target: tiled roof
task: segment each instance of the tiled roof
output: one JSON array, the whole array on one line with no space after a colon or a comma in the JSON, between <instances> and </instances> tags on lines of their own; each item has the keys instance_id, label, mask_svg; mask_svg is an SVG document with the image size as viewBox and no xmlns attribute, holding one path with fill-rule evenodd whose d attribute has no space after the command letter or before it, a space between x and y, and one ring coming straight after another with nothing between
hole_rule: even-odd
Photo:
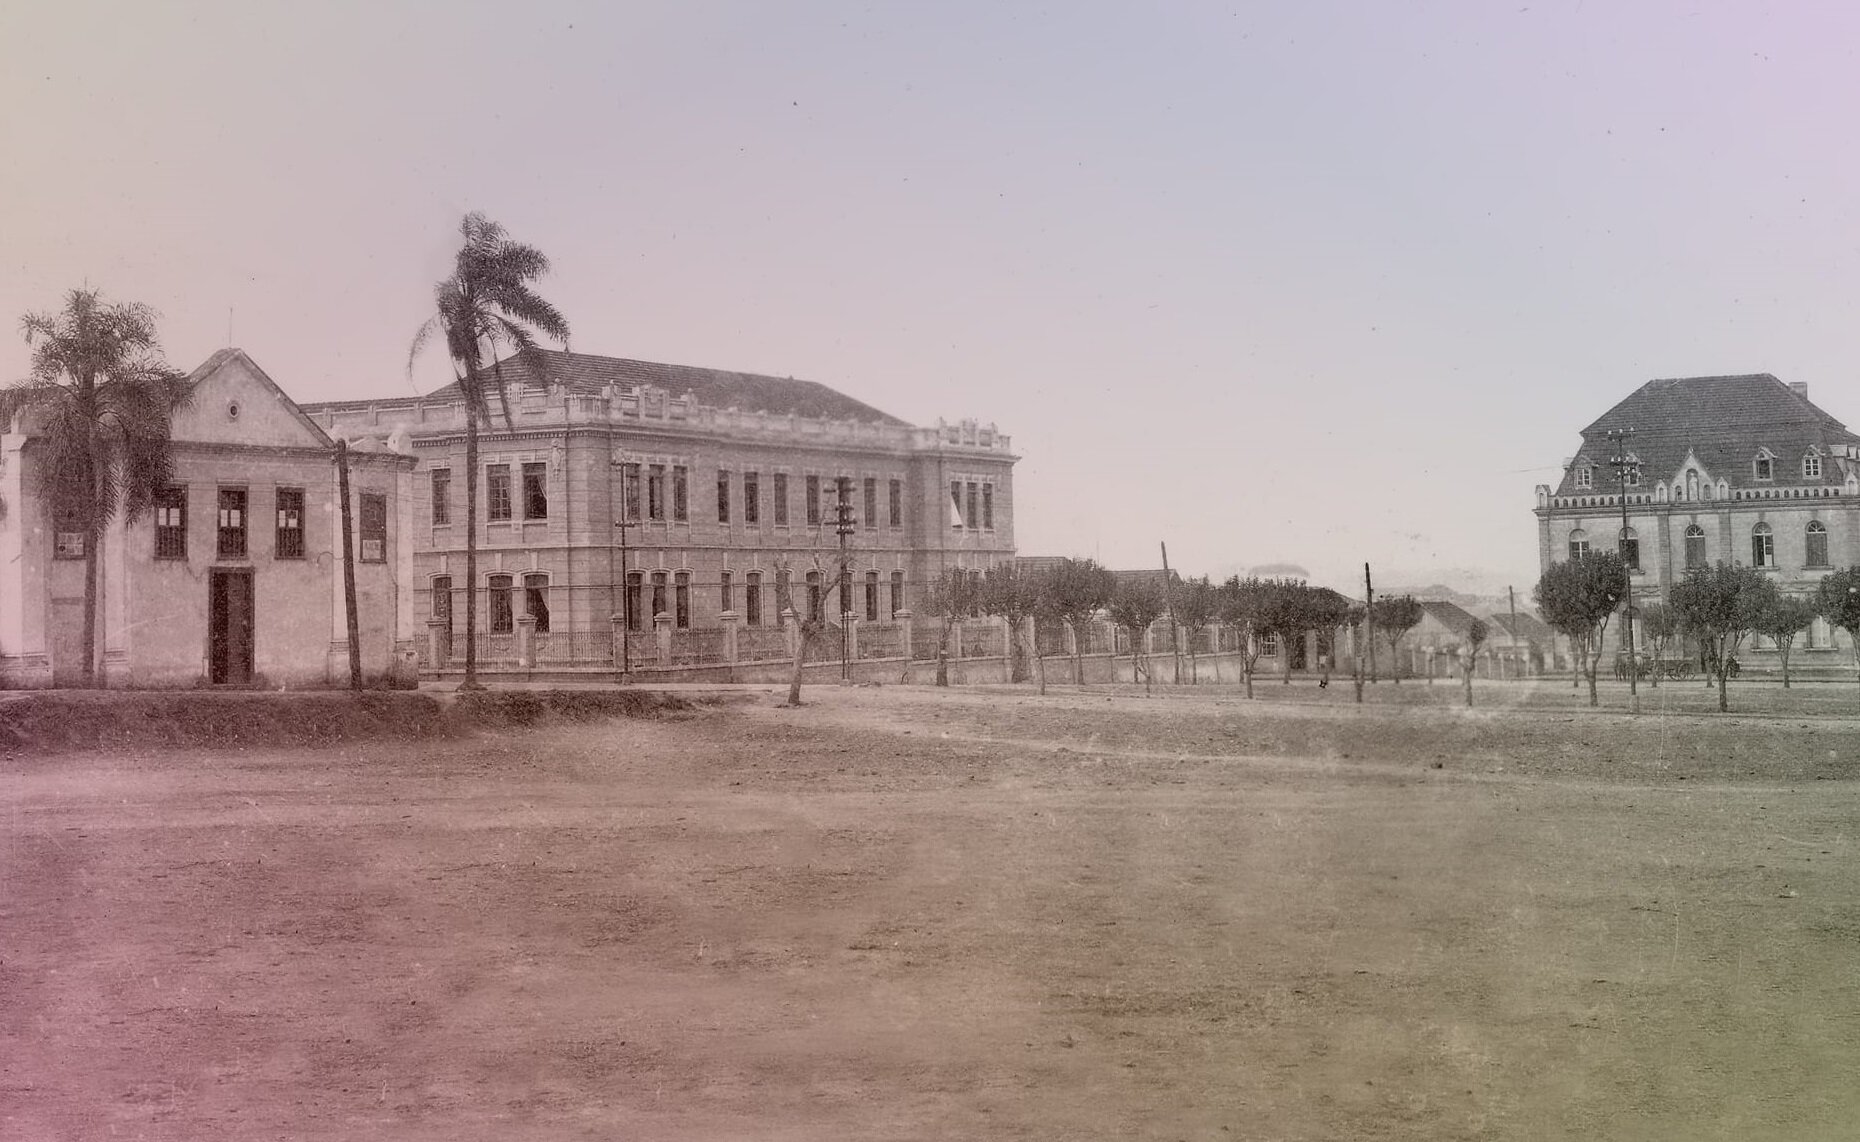
<instances>
[{"instance_id":1,"label":"tiled roof","mask_svg":"<svg viewBox=\"0 0 1860 1142\"><path fill-rule=\"evenodd\" d=\"M1540 642L1549 641L1554 635L1552 629L1534 616L1520 612L1515 618L1515 629L1512 616L1508 614L1494 614L1490 616L1490 622L1494 627L1508 635L1514 634L1521 639Z\"/></svg>"},{"instance_id":2,"label":"tiled roof","mask_svg":"<svg viewBox=\"0 0 1860 1142\"><path fill-rule=\"evenodd\" d=\"M556 382L566 384L571 393L592 395L611 385L624 390L637 386L657 387L676 397L689 393L700 406L839 420L855 420L901 426L906 422L817 382L757 374L541 349L535 349L504 360L502 368L510 390ZM412 403L412 397L389 401L343 401L304 406L313 409L335 406ZM456 382L418 400L445 400L456 396Z\"/></svg>"},{"instance_id":3,"label":"tiled roof","mask_svg":"<svg viewBox=\"0 0 1860 1142\"><path fill-rule=\"evenodd\" d=\"M1556 494L1608 493L1619 488L1610 461L1615 447L1606 434L1612 430L1632 430L1625 447L1640 464L1643 489L1680 478L1689 454L1695 457L1712 483L1722 479L1732 488L1841 484L1845 465L1825 458L1818 478L1803 477L1802 459L1814 447L1825 457L1860 439L1840 422L1770 373L1654 380L1640 387L1583 430L1583 445L1565 473ZM1756 480L1754 463L1760 450L1767 448L1774 459L1772 480ZM1575 469L1586 464L1594 467L1592 489L1575 487Z\"/></svg>"}]
</instances>

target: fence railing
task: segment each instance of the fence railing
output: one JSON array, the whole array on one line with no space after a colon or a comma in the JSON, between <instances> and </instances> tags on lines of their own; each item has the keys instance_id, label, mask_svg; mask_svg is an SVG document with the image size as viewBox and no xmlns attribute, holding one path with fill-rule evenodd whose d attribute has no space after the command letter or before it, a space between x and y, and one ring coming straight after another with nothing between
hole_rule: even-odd
<instances>
[{"instance_id":1,"label":"fence railing","mask_svg":"<svg viewBox=\"0 0 1860 1142\"><path fill-rule=\"evenodd\" d=\"M778 627L741 627L737 633L739 662L779 661L787 659L792 655L786 632Z\"/></svg>"}]
</instances>

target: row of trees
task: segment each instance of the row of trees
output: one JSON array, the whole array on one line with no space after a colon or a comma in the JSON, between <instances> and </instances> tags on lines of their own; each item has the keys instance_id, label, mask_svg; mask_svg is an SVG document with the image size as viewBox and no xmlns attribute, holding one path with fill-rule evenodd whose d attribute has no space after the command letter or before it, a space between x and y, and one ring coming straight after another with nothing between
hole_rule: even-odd
<instances>
[{"instance_id":1,"label":"row of trees","mask_svg":"<svg viewBox=\"0 0 1860 1142\"><path fill-rule=\"evenodd\" d=\"M1790 685L1790 656L1797 639L1818 616L1849 633L1860 647L1860 566L1837 571L1822 579L1813 598L1784 595L1770 577L1751 567L1721 562L1691 571L1669 591L1667 601L1635 609L1647 661L1660 663L1688 641L1695 645L1701 667L1718 688L1720 711L1728 710L1728 678L1738 668L1736 654L1747 638L1764 635L1776 643L1785 688ZM1582 674L1587 676L1591 705L1598 705L1596 679L1606 629L1630 589L1628 569L1616 553L1596 553L1569 562L1553 564L1538 582L1534 596L1545 621L1570 638ZM1656 669L1649 677L1657 687L1659 675Z\"/></svg>"}]
</instances>

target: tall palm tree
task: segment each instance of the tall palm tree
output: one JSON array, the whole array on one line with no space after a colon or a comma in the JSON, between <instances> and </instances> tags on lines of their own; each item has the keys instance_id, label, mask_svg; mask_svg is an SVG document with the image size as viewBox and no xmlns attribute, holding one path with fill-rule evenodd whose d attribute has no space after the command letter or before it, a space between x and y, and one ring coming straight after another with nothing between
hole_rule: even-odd
<instances>
[{"instance_id":1,"label":"tall palm tree","mask_svg":"<svg viewBox=\"0 0 1860 1142\"><path fill-rule=\"evenodd\" d=\"M408 369L410 374L419 355L435 334L443 335L466 411L466 658L463 688L477 689L476 666L478 448L480 423L490 423L493 393L507 425L511 425L500 352L522 353L535 347L537 333L567 346L570 328L559 310L532 290L531 284L549 271L549 260L536 248L513 241L502 226L473 211L461 221L462 242L452 274L435 285L436 312L419 328L409 352Z\"/></svg>"},{"instance_id":2,"label":"tall palm tree","mask_svg":"<svg viewBox=\"0 0 1860 1142\"><path fill-rule=\"evenodd\" d=\"M83 532L84 579L82 679L86 686L99 685L98 547L105 525L121 510L132 520L148 507L170 477L170 416L188 397L186 380L166 365L155 333L155 313L143 304L106 302L99 292L87 288L70 291L60 312L25 315L20 328L33 353L28 378L0 392L0 424L10 424L19 413L27 411L38 443L40 487L55 507L75 511Z\"/></svg>"}]
</instances>

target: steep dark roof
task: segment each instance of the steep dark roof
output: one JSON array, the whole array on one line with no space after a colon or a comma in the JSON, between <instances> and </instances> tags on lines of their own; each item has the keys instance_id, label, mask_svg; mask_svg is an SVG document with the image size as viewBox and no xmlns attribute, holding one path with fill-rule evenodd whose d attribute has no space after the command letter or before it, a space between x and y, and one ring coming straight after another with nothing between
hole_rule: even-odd
<instances>
[{"instance_id":1,"label":"steep dark roof","mask_svg":"<svg viewBox=\"0 0 1860 1142\"><path fill-rule=\"evenodd\" d=\"M1418 604L1425 614L1433 618L1456 635L1465 636L1473 623L1477 621L1473 615L1453 603L1442 601L1419 600Z\"/></svg>"},{"instance_id":2,"label":"steep dark roof","mask_svg":"<svg viewBox=\"0 0 1860 1142\"><path fill-rule=\"evenodd\" d=\"M906 422L817 382L757 374L541 349L536 349L506 359L501 366L511 391L556 382L564 383L572 394L595 395L609 384L625 390L635 386L654 386L677 398L689 393L701 406L817 418L871 422L903 426ZM313 409L339 405L412 403L408 398L392 401L343 401L304 406ZM456 397L456 382L418 399L444 400Z\"/></svg>"},{"instance_id":3,"label":"steep dark roof","mask_svg":"<svg viewBox=\"0 0 1860 1142\"><path fill-rule=\"evenodd\" d=\"M1490 616L1491 624L1504 633L1528 641L1544 643L1551 640L1554 636L1552 629L1534 616L1520 612L1516 617L1514 626L1512 618L1509 614L1494 614Z\"/></svg>"},{"instance_id":4,"label":"steep dark roof","mask_svg":"<svg viewBox=\"0 0 1860 1142\"><path fill-rule=\"evenodd\" d=\"M1860 441L1845 425L1771 374L1656 379L1640 387L1583 430L1583 444L1556 492L1562 496L1591 490L1604 494L1616 489L1614 470L1607 465L1615 450L1606 434L1612 430L1632 430L1626 449L1640 462L1644 487L1678 478L1689 453L1695 455L1712 481L1725 480L1732 488L1840 484L1845 476L1839 463L1823 461L1820 478L1804 479L1800 460L1814 447L1827 457L1840 447ZM1775 457L1773 480L1756 481L1753 463L1764 447ZM1586 463L1595 467L1593 489L1576 489L1574 469Z\"/></svg>"}]
</instances>

